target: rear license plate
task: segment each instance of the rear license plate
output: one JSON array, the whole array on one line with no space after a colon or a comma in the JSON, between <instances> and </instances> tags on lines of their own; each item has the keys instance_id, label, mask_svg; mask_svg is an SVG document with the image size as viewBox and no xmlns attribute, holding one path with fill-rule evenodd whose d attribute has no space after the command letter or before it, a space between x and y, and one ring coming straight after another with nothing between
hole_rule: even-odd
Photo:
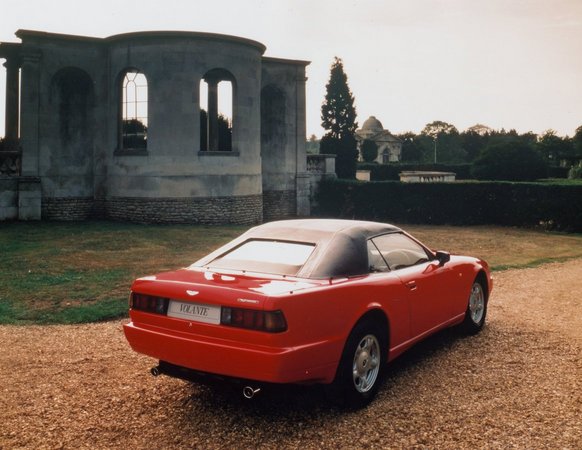
<instances>
[{"instance_id":1,"label":"rear license plate","mask_svg":"<svg viewBox=\"0 0 582 450\"><path fill-rule=\"evenodd\" d=\"M197 303L183 302L175 300L170 300L167 315L172 317L201 322L215 324L220 324L220 318L221 308L218 306Z\"/></svg>"}]
</instances>

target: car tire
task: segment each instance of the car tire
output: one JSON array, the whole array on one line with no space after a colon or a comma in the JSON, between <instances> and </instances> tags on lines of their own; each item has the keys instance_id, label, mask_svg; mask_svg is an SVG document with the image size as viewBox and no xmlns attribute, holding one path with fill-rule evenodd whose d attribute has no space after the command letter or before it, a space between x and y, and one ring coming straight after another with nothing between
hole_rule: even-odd
<instances>
[{"instance_id":1,"label":"car tire","mask_svg":"<svg viewBox=\"0 0 582 450\"><path fill-rule=\"evenodd\" d=\"M478 280L475 280L471 287L471 290L469 294L468 303L464 320L462 324L462 329L466 334L473 335L479 333L482 329L485 323L487 308L487 292L483 285L482 281Z\"/></svg>"},{"instance_id":2,"label":"car tire","mask_svg":"<svg viewBox=\"0 0 582 450\"><path fill-rule=\"evenodd\" d=\"M386 347L387 333L385 329L375 321L365 320L358 323L351 332L346 342L334 381L326 387L326 394L329 400L344 408L357 409L367 406L376 395L380 386L387 355Z\"/></svg>"}]
</instances>

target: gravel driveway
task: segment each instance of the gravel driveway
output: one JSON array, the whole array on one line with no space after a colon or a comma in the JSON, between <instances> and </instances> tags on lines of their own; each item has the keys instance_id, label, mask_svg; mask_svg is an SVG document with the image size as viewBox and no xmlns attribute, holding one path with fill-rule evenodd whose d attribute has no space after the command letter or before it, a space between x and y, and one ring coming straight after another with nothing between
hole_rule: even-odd
<instances>
[{"instance_id":1,"label":"gravel driveway","mask_svg":"<svg viewBox=\"0 0 582 450\"><path fill-rule=\"evenodd\" d=\"M392 364L376 401L364 411L346 413L325 404L320 388L287 387L246 402L238 393L221 392L165 377L152 378L148 371L156 362L131 352L124 339L120 321L84 326L16 327L0 326L0 448L315 448L562 448L581 449L582 441L582 259L530 269L495 273L496 286L490 303L488 325L477 337L462 338L452 331L445 331L418 345Z\"/></svg>"}]
</instances>

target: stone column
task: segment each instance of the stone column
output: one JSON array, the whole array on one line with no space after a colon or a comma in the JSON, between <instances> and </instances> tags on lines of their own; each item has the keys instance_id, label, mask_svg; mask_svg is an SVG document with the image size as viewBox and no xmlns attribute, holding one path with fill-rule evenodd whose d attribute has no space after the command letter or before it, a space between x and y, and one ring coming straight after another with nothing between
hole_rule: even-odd
<instances>
[{"instance_id":1,"label":"stone column","mask_svg":"<svg viewBox=\"0 0 582 450\"><path fill-rule=\"evenodd\" d=\"M305 146L306 134L306 105L305 90L307 78L305 76L305 66L297 66L297 71L295 81L296 96L295 101L296 115L295 119L296 123L296 132L295 136L296 148L296 199L297 203L296 208L298 216L309 216L311 211L310 204L310 177L307 171L307 159Z\"/></svg>"},{"instance_id":2,"label":"stone column","mask_svg":"<svg viewBox=\"0 0 582 450\"><path fill-rule=\"evenodd\" d=\"M40 52L30 51L22 54L21 109L21 113L20 117L21 123L21 145L23 150L22 161L22 175L27 176L37 176L39 169L39 134L41 90L40 85L40 74L41 70L40 65L41 56Z\"/></svg>"},{"instance_id":3,"label":"stone column","mask_svg":"<svg viewBox=\"0 0 582 450\"><path fill-rule=\"evenodd\" d=\"M8 59L4 64L6 68L6 87L5 132L5 138L17 140L19 136L19 61L13 57Z\"/></svg>"},{"instance_id":4,"label":"stone column","mask_svg":"<svg viewBox=\"0 0 582 450\"><path fill-rule=\"evenodd\" d=\"M214 79L207 80L208 88L208 110L207 114L208 122L208 151L215 151L219 150L218 114L218 80Z\"/></svg>"}]
</instances>

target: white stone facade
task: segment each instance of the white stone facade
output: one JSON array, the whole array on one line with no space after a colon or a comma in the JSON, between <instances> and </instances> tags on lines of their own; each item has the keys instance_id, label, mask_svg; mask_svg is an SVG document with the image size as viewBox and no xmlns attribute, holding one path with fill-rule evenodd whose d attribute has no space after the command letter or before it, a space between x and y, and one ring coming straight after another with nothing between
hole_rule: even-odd
<instances>
[{"instance_id":1,"label":"white stone facade","mask_svg":"<svg viewBox=\"0 0 582 450\"><path fill-rule=\"evenodd\" d=\"M399 162L401 159L402 145L402 141L383 128L382 123L372 115L364 123L361 129L356 130L356 139L358 142L358 148L360 152L360 160L363 161L361 150L362 145L364 140L370 140L376 143L378 150L378 155L375 161L381 164L387 164L393 162Z\"/></svg>"}]
</instances>

